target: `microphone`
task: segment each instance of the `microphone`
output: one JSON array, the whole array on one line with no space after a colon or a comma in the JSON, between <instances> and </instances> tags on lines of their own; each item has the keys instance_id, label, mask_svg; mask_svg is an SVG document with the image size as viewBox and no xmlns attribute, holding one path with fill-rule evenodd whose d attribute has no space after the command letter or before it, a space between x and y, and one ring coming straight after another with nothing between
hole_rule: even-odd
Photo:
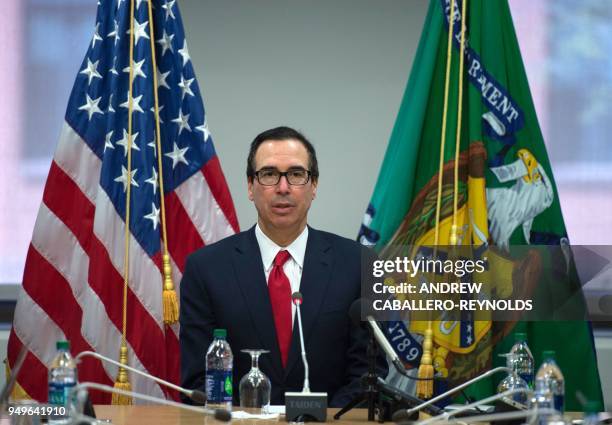
<instances>
[{"instance_id":1,"label":"microphone","mask_svg":"<svg viewBox=\"0 0 612 425\"><path fill-rule=\"evenodd\" d=\"M89 351L82 351L74 358L77 363L82 357L93 357L117 366L150 379L160 384L175 390L188 396L190 399L199 404L205 404L207 398L204 392L197 390L189 390L147 373L129 366L128 365L124 365L112 359L95 352Z\"/></svg>"},{"instance_id":2,"label":"microphone","mask_svg":"<svg viewBox=\"0 0 612 425\"><path fill-rule=\"evenodd\" d=\"M371 306L365 298L354 301L349 310L349 316L355 325L359 325L362 320L361 312L365 311L366 320L378 345L390 360L396 369L403 375L411 379L419 379L409 374L400 358L392 347L378 323L373 316ZM404 406L415 406L425 404L422 400L406 392L392 386L386 383L379 378L378 384L383 391L389 396L397 400ZM439 415L443 410L435 405L429 405L424 406L425 412L431 415ZM405 409L395 411L393 415L393 420L396 421L396 414L399 413L398 420L405 420L411 418L412 414L404 416Z\"/></svg>"},{"instance_id":3,"label":"microphone","mask_svg":"<svg viewBox=\"0 0 612 425\"><path fill-rule=\"evenodd\" d=\"M309 369L306 356L301 317L301 306L303 299L301 292L294 292L292 295L292 301L296 308L296 312L300 342L301 355L305 373L303 388L302 392L285 392L285 397L286 411L285 415L288 422L303 422L306 420L312 420L325 423L327 414L327 392L311 392L309 382Z\"/></svg>"},{"instance_id":4,"label":"microphone","mask_svg":"<svg viewBox=\"0 0 612 425\"><path fill-rule=\"evenodd\" d=\"M554 415L559 413L555 410L550 408L539 409L537 406L531 409L498 413L485 414L469 416L463 416L458 420L461 424L482 423L492 423L496 422L505 423L514 423L513 420L525 418L531 418L527 423L533 423L534 419L540 414L547 415Z\"/></svg>"},{"instance_id":5,"label":"microphone","mask_svg":"<svg viewBox=\"0 0 612 425\"><path fill-rule=\"evenodd\" d=\"M371 313L371 305L364 298L354 301L350 308L349 314L353 323L358 324L361 322L361 311L365 312L366 321L372 331L373 335L379 346L390 360L394 366L401 374L410 378L415 378L408 374L408 372L397 354L388 341L385 335L375 319L373 317Z\"/></svg>"},{"instance_id":6,"label":"microphone","mask_svg":"<svg viewBox=\"0 0 612 425\"><path fill-rule=\"evenodd\" d=\"M422 421L416 422L420 425L426 425L439 422L446 422L452 417L464 412L472 410L472 409L494 401L508 399L517 394L525 394L530 395L533 391L523 388L519 388L503 392L473 403L467 404L451 412L446 412L437 416L432 417ZM474 415L481 420L485 416L481 415ZM412 423L405 420L404 424ZM463 421L468 418L460 418ZM524 411L519 411L519 413L524 413ZM503 412L506 413L515 413L513 412ZM544 411L541 408L540 411ZM475 418L471 416L469 418Z\"/></svg>"},{"instance_id":7,"label":"microphone","mask_svg":"<svg viewBox=\"0 0 612 425\"><path fill-rule=\"evenodd\" d=\"M303 329L301 319L301 312L300 307L303 300L301 292L294 292L292 295L292 301L296 308L296 313L297 317L300 342L301 355L305 373L302 393L310 393L309 378L309 368L306 356L304 340L303 339Z\"/></svg>"},{"instance_id":8,"label":"microphone","mask_svg":"<svg viewBox=\"0 0 612 425\"><path fill-rule=\"evenodd\" d=\"M513 371L507 367L501 366L490 370L447 391L412 408L404 410L398 410L393 414L392 419L394 422L398 422L408 420L415 413L422 409L426 408L432 404L449 396L472 384L488 377L499 372L511 373Z\"/></svg>"},{"instance_id":9,"label":"microphone","mask_svg":"<svg viewBox=\"0 0 612 425\"><path fill-rule=\"evenodd\" d=\"M127 391L104 385L91 382L84 382L76 385L70 390L69 399L80 399L79 392L85 392L90 389L127 396L142 400L169 406L204 414L206 416L212 416L217 420L227 422L231 420L231 412L224 409L212 409L193 406L184 404L169 400L131 391ZM92 424L97 423L95 418L84 415L77 411L71 411L71 417L74 423L85 420Z\"/></svg>"}]
</instances>

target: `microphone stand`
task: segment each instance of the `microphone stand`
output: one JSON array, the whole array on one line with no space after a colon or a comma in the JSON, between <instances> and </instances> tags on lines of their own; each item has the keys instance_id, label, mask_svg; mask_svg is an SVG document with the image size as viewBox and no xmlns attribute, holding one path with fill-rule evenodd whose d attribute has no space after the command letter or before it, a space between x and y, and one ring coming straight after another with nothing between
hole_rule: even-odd
<instances>
[{"instance_id":1,"label":"microphone stand","mask_svg":"<svg viewBox=\"0 0 612 425\"><path fill-rule=\"evenodd\" d=\"M399 407L420 405L424 401L386 383L377 373L377 367L378 350L381 349L399 373L411 379L416 379L408 374L404 366L373 317L369 313L366 317L367 327L369 331L369 338L366 352L368 368L366 373L361 378L361 391L352 398L333 418L338 419L345 413L367 402L368 410L368 421L374 421L378 410L378 422L382 423L387 419L391 418L391 414ZM354 324L361 326L361 317L360 312L364 310L365 301L363 298L352 303L349 314ZM426 407L427 412L433 415L439 414L442 410L435 406ZM366 305L365 310L368 311Z\"/></svg>"},{"instance_id":2,"label":"microphone stand","mask_svg":"<svg viewBox=\"0 0 612 425\"><path fill-rule=\"evenodd\" d=\"M368 368L367 373L362 376L361 381L361 385L362 389L360 393L356 394L341 410L334 415L334 419L338 420L343 415L354 408L359 406L366 402L368 407L368 421L375 421L376 406L378 409L379 415L378 422L381 423L385 422L382 415L383 409L381 395L383 391L379 383L376 366L378 354L378 346L372 330L369 326L369 336L366 354L368 362Z\"/></svg>"},{"instance_id":3,"label":"microphone stand","mask_svg":"<svg viewBox=\"0 0 612 425\"><path fill-rule=\"evenodd\" d=\"M302 359L305 373L302 392L285 392L285 417L288 422L302 422L309 421L326 422L327 416L327 392L310 392L309 369L306 355L301 317L301 311L300 306L302 302L302 294L295 291L292 295L292 301L296 308L296 312L300 342Z\"/></svg>"}]
</instances>

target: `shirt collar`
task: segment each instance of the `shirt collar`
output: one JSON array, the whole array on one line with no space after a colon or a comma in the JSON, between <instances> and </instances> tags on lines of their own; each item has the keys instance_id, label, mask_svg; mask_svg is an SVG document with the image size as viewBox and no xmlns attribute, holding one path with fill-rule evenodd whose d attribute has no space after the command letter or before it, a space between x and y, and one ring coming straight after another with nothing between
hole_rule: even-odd
<instances>
[{"instance_id":1,"label":"shirt collar","mask_svg":"<svg viewBox=\"0 0 612 425\"><path fill-rule=\"evenodd\" d=\"M268 271L271 267L275 257L280 250L287 250L290 254L293 260L298 264L300 268L303 268L303 264L308 236L308 226L306 226L299 236L289 245L286 247L282 247L278 245L273 241L263 232L258 224L256 224L255 229L256 238L260 249L264 270Z\"/></svg>"}]
</instances>

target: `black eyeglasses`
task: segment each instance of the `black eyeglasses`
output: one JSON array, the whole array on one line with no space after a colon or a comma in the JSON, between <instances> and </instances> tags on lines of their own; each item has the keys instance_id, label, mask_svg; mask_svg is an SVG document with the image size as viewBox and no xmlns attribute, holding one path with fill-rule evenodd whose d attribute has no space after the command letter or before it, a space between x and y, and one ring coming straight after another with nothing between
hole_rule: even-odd
<instances>
[{"instance_id":1,"label":"black eyeglasses","mask_svg":"<svg viewBox=\"0 0 612 425\"><path fill-rule=\"evenodd\" d=\"M283 176L287 179L288 184L297 186L306 185L310 179L311 172L302 168L297 168L291 169L285 172L281 172L274 168L264 168L254 173L255 176L260 184L266 186L274 186L278 184Z\"/></svg>"}]
</instances>

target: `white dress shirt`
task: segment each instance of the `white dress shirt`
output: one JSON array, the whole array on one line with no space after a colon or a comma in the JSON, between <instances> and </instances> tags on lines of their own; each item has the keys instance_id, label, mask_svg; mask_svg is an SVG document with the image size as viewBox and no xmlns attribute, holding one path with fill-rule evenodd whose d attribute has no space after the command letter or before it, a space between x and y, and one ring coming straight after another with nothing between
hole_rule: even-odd
<instances>
[{"instance_id":1,"label":"white dress shirt","mask_svg":"<svg viewBox=\"0 0 612 425\"><path fill-rule=\"evenodd\" d=\"M255 234L260 250L265 275L267 284L274 260L279 251L283 250L287 250L291 256L284 264L283 270L289 280L291 288L291 293L299 291L308 236L308 227L306 226L302 232L291 244L286 247L281 247L264 234L258 223L255 228ZM296 307L292 302L292 326L294 321Z\"/></svg>"}]
</instances>

